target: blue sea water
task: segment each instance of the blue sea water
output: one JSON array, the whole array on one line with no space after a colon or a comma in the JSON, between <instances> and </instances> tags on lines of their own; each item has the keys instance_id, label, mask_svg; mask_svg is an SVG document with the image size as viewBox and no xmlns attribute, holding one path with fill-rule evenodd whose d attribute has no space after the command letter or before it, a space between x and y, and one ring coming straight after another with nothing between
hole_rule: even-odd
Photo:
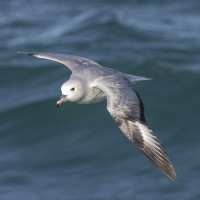
<instances>
[{"instance_id":1,"label":"blue sea water","mask_svg":"<svg viewBox=\"0 0 200 200\"><path fill-rule=\"evenodd\" d=\"M200 89L200 0L150 0L114 0L107 1L103 0L96 1L88 0L79 1L61 0L57 1L49 0L39 0L35 1L15 0L11 1L3 0L0 3L0 174L0 200L20 200L24 199L35 200L72 200L102 200L113 199L142 200L146 199L159 200L177 199L188 200L195 200L200 199L200 122ZM19 55L16 51L51 52L65 53L83 56L92 59L105 66L111 67L123 72L153 78L152 81L138 83L134 87L143 99L147 121L163 144L173 163L178 176L178 182L173 182L155 167L120 131L106 109L106 101L101 103L89 105L80 105L68 102L62 105L60 109L56 109L56 102L61 95L60 88L61 84L69 78L71 72L64 66L55 62Z\"/></svg>"}]
</instances>

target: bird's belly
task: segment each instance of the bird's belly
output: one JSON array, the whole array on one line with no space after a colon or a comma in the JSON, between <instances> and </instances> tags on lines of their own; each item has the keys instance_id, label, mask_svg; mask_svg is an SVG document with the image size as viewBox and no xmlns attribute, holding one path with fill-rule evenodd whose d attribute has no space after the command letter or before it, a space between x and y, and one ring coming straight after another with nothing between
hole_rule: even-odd
<instances>
[{"instance_id":1,"label":"bird's belly","mask_svg":"<svg viewBox=\"0 0 200 200\"><path fill-rule=\"evenodd\" d=\"M78 102L76 103L83 104L87 104L96 103L101 101L105 99L106 97L104 93L100 90L97 88L95 88L93 89L87 93L87 95L82 99Z\"/></svg>"}]
</instances>

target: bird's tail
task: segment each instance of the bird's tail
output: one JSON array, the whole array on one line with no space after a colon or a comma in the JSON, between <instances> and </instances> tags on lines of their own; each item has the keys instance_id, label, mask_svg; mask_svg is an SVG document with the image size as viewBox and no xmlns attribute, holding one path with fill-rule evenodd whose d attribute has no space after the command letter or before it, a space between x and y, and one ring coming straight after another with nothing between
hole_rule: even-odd
<instances>
[{"instance_id":1,"label":"bird's tail","mask_svg":"<svg viewBox=\"0 0 200 200\"><path fill-rule=\"evenodd\" d=\"M129 81L133 84L134 84L140 81L151 80L153 79L151 78L149 78L138 76L133 75L129 74L125 74L126 78L128 78Z\"/></svg>"}]
</instances>

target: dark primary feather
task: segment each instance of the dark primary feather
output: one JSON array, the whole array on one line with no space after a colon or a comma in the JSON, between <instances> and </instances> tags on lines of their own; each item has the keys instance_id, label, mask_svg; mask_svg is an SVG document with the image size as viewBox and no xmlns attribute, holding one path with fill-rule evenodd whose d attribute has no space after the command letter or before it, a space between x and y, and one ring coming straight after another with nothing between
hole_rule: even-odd
<instances>
[{"instance_id":1,"label":"dark primary feather","mask_svg":"<svg viewBox=\"0 0 200 200\"><path fill-rule=\"evenodd\" d=\"M165 151L160 142L154 134L152 130L147 125L144 114L144 107L142 101L137 93L131 88L130 84L127 80L117 77L114 76L110 77L105 77L98 80L98 87L103 91L104 91L107 97L107 108L113 118L121 130L128 138L132 142L161 170L174 181L177 181L176 173L168 156Z\"/></svg>"}]
</instances>

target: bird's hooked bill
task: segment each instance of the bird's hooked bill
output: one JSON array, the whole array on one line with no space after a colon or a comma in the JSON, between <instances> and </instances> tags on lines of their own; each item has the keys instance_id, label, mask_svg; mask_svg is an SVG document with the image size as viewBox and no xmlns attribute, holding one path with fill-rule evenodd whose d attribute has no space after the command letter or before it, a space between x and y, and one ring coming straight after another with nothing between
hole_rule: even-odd
<instances>
[{"instance_id":1,"label":"bird's hooked bill","mask_svg":"<svg viewBox=\"0 0 200 200\"><path fill-rule=\"evenodd\" d=\"M57 102L57 107L61 107L60 106L63 102L67 101L67 95L63 95L63 93L60 98Z\"/></svg>"}]
</instances>

